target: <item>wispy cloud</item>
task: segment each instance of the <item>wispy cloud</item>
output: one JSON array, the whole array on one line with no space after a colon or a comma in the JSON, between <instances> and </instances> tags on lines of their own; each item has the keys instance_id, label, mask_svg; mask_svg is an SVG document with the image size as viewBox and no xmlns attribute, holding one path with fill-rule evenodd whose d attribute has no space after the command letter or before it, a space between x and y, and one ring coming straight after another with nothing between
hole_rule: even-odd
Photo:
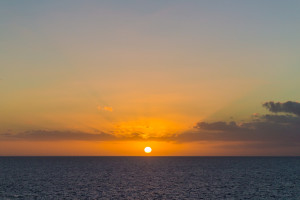
<instances>
[{"instance_id":1,"label":"wispy cloud","mask_svg":"<svg viewBox=\"0 0 300 200\"><path fill-rule=\"evenodd\" d=\"M113 110L113 108L109 106L97 106L97 109L100 111L107 111L112 112Z\"/></svg>"},{"instance_id":2,"label":"wispy cloud","mask_svg":"<svg viewBox=\"0 0 300 200\"><path fill-rule=\"evenodd\" d=\"M12 132L0 134L0 140L13 140L36 141L70 141L74 140L79 141L147 141L156 141L169 140L172 138L166 137L168 138L162 137L150 137L144 138L144 134L135 132L120 136L115 134L110 134L102 132L98 133L92 133L76 131L72 131L44 130L32 130L18 133L12 133Z\"/></svg>"},{"instance_id":3,"label":"wispy cloud","mask_svg":"<svg viewBox=\"0 0 300 200\"><path fill-rule=\"evenodd\" d=\"M2 134L2 139L11 140L20 140L41 141L49 141L70 140L75 140L94 141L106 141L115 140L116 138L115 136L110 134L104 133L93 134L91 133L71 131L66 131L46 130L30 130L32 131L27 131L19 133Z\"/></svg>"}]
</instances>

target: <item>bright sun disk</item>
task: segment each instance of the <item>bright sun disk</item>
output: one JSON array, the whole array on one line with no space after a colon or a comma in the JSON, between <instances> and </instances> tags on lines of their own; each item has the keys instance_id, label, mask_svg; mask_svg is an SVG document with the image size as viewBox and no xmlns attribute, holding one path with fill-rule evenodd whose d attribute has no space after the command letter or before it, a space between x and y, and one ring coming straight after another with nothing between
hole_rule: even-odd
<instances>
[{"instance_id":1,"label":"bright sun disk","mask_svg":"<svg viewBox=\"0 0 300 200\"><path fill-rule=\"evenodd\" d=\"M145 150L144 148L145 153L151 153L152 150L151 147L145 147Z\"/></svg>"}]
</instances>

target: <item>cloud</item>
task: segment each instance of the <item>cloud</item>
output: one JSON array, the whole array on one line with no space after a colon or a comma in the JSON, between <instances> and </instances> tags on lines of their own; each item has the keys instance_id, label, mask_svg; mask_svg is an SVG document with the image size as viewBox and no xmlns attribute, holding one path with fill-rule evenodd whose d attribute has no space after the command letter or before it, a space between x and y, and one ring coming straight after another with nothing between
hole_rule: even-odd
<instances>
[{"instance_id":1,"label":"cloud","mask_svg":"<svg viewBox=\"0 0 300 200\"><path fill-rule=\"evenodd\" d=\"M300 120L289 116L279 117L269 115L264 117L259 121L253 121L245 123L238 125L234 122L227 123L222 121L210 123L206 123L202 122L197 125L194 129L177 136L176 140L180 142L207 141L240 141L267 142L277 142L300 143Z\"/></svg>"},{"instance_id":2,"label":"cloud","mask_svg":"<svg viewBox=\"0 0 300 200\"><path fill-rule=\"evenodd\" d=\"M300 103L291 101L284 102L284 103L270 101L265 103L262 105L266 108L271 112L277 113L280 112L291 113L300 116Z\"/></svg>"},{"instance_id":3,"label":"cloud","mask_svg":"<svg viewBox=\"0 0 300 200\"><path fill-rule=\"evenodd\" d=\"M78 140L87 141L163 141L183 143L188 142L223 142L227 143L234 142L240 142L254 145L253 148L260 146L264 146L275 149L280 146L280 148L286 147L287 148L300 145L300 116L296 114L297 106L286 106L290 104L298 106L298 103L289 101L292 103L274 103L267 102L262 105L272 112L271 114L255 114L254 119L252 114L249 121L241 123L237 121L225 122L227 121L203 122L198 122L192 129L171 135L152 137L154 136L145 137L145 134L141 132L132 132L122 136L117 134L101 132L93 133L76 131L44 130L33 130L20 133L13 133L9 132L5 134L0 134L0 139L5 140L19 140L42 141ZM290 111L283 114L277 114L274 110L281 110Z\"/></svg>"},{"instance_id":4,"label":"cloud","mask_svg":"<svg viewBox=\"0 0 300 200\"><path fill-rule=\"evenodd\" d=\"M113 110L113 108L109 106L105 106L103 107L101 106L97 106L97 108L99 111L104 110L102 111L107 111L112 112Z\"/></svg>"},{"instance_id":5,"label":"cloud","mask_svg":"<svg viewBox=\"0 0 300 200\"><path fill-rule=\"evenodd\" d=\"M82 132L70 131L58 131L52 130L54 131L48 130L30 130L32 131L27 131L19 133L9 134L2 134L2 139L7 140L20 140L41 141L52 141L71 140L75 140L94 141L105 141L116 140L117 138L113 135L105 133L101 133L95 134Z\"/></svg>"},{"instance_id":6,"label":"cloud","mask_svg":"<svg viewBox=\"0 0 300 200\"><path fill-rule=\"evenodd\" d=\"M155 141L164 141L172 139L167 137L149 137L145 138L143 133L138 133L134 132L127 135L119 136L114 134L110 134L102 132L98 133L91 133L76 131L68 131L48 130L32 130L18 133L4 133L0 134L0 139L8 141L9 140L13 140L36 141L70 141L74 140L79 141L150 141L148 140Z\"/></svg>"},{"instance_id":7,"label":"cloud","mask_svg":"<svg viewBox=\"0 0 300 200\"><path fill-rule=\"evenodd\" d=\"M198 129L209 130L219 130L234 131L241 128L238 126L237 126L236 122L232 121L228 123L220 121L216 122L210 123L203 122L199 122L194 128Z\"/></svg>"},{"instance_id":8,"label":"cloud","mask_svg":"<svg viewBox=\"0 0 300 200\"><path fill-rule=\"evenodd\" d=\"M252 142L256 144L264 144L268 146L283 146L300 145L300 117L298 113L298 109L299 103L290 101L285 103L281 103L267 102L262 105L272 112L285 112L297 115L285 114L273 114L259 115L255 114L255 118L247 122L240 123L233 121L229 122L221 121L213 122L209 123L205 122L201 122L197 123L194 129L188 131L173 138L179 142L208 141L222 141L226 142L230 141L235 142Z\"/></svg>"}]
</instances>

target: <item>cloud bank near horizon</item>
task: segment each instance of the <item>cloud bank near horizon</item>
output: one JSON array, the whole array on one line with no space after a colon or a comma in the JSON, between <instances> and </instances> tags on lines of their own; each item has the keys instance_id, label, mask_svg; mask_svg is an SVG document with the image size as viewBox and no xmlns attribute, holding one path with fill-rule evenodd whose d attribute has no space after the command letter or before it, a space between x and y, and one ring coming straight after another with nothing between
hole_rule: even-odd
<instances>
[{"instance_id":1,"label":"cloud bank near horizon","mask_svg":"<svg viewBox=\"0 0 300 200\"><path fill-rule=\"evenodd\" d=\"M187 142L207 141L212 142L216 141L220 142L246 142L261 143L275 146L278 145L289 146L300 145L300 103L289 101L283 103L270 101L262 104L262 106L268 109L272 114L258 115L257 113L251 121L240 123L235 121L227 122L223 121L209 122L199 122L191 129L179 134L159 137L151 137L145 138L142 133L131 133L126 136L120 136L102 132L96 133L90 133L75 131L62 131L40 130L33 130L15 134L11 133L1 134L1 138L4 140L19 140L42 141L76 140L93 141L165 141L182 143Z\"/></svg>"},{"instance_id":2,"label":"cloud bank near horizon","mask_svg":"<svg viewBox=\"0 0 300 200\"><path fill-rule=\"evenodd\" d=\"M178 136L178 140L182 142L199 141L233 141L261 143L277 145L300 145L300 103L289 101L283 103L270 101L263 103L263 107L267 108L272 114L259 115L256 113L253 119L247 122L239 123L235 121L228 122L222 121L213 122L209 123L205 122L201 122L197 123L194 129ZM279 115L278 112L285 113Z\"/></svg>"}]
</instances>

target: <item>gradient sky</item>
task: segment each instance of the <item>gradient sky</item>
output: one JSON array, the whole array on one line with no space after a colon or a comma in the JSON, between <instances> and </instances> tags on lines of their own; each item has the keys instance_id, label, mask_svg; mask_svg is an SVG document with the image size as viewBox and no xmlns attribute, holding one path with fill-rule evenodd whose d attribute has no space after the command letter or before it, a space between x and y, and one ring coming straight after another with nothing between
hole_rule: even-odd
<instances>
[{"instance_id":1,"label":"gradient sky","mask_svg":"<svg viewBox=\"0 0 300 200\"><path fill-rule=\"evenodd\" d=\"M300 83L300 2L296 0L280 1L275 0L227 1L169 0L59 1L21 1L0 1L0 155L144 155L143 150L144 146L151 146L155 155L300 155L300 105L297 101L300 97L299 87Z\"/></svg>"}]
</instances>

